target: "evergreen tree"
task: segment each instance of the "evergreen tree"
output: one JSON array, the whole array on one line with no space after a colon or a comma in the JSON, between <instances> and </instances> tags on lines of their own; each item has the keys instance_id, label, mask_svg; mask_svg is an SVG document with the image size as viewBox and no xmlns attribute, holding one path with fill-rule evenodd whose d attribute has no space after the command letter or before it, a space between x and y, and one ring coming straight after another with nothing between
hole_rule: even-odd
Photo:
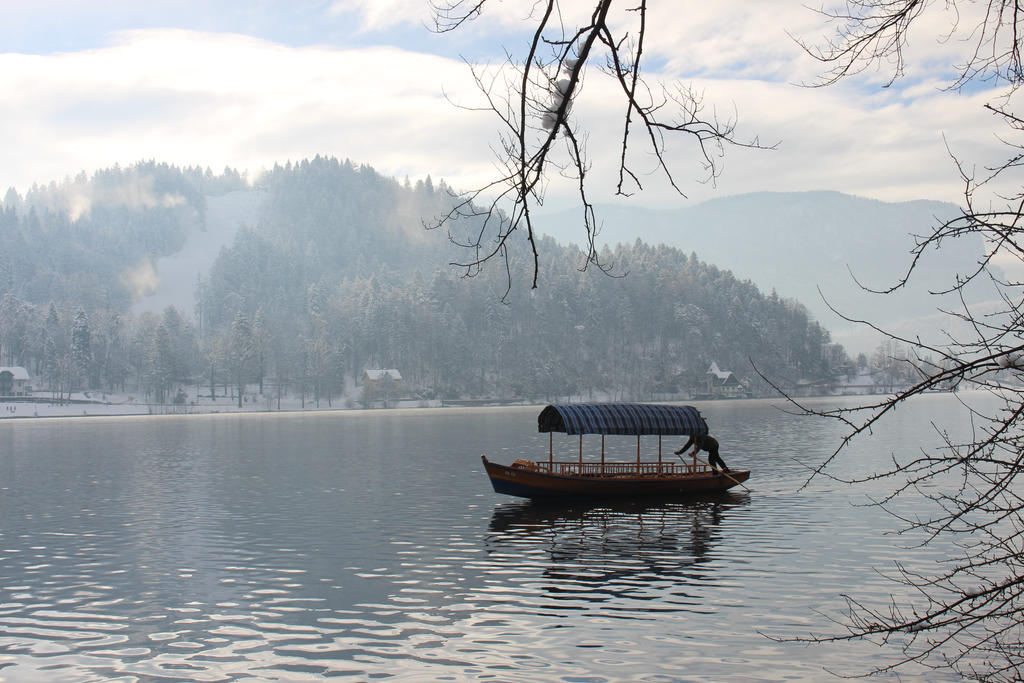
<instances>
[{"instance_id":1,"label":"evergreen tree","mask_svg":"<svg viewBox=\"0 0 1024 683\"><path fill-rule=\"evenodd\" d=\"M226 350L229 367L232 378L237 390L237 405L240 409L243 404L243 396L246 385L251 376L255 355L252 327L248 318L243 312L238 310L231 325L229 344Z\"/></svg>"},{"instance_id":2,"label":"evergreen tree","mask_svg":"<svg viewBox=\"0 0 1024 683\"><path fill-rule=\"evenodd\" d=\"M75 384L86 384L85 388L89 388L87 384L90 374L92 362L91 335L88 315L80 307L75 313L71 332L70 363Z\"/></svg>"}]
</instances>

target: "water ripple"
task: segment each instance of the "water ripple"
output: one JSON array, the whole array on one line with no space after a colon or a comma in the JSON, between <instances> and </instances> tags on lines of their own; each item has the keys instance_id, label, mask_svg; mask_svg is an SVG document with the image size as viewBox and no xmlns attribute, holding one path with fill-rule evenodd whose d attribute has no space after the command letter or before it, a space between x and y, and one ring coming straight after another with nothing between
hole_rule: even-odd
<instances>
[{"instance_id":1,"label":"water ripple","mask_svg":"<svg viewBox=\"0 0 1024 683\"><path fill-rule=\"evenodd\" d=\"M894 539L877 533L886 520L835 486L798 490L805 472L784 452L764 453L751 492L656 504L538 505L499 498L488 492L477 454L497 443L517 443L535 424L532 410L297 416L226 416L198 419L102 420L50 426L0 424L15 449L0 456L4 489L0 504L0 678L11 681L318 681L324 678L479 681L818 681L826 665L856 673L877 662L878 649L867 643L813 649L767 640L760 632L790 636L828 627L826 615L842 611L840 593L858 589L874 595L891 589L870 567L907 556ZM732 453L755 449L776 426L777 412L752 403L745 415L715 414L716 425L761 425L746 444L731 439ZM809 449L823 442L819 435L801 437Z\"/></svg>"}]
</instances>

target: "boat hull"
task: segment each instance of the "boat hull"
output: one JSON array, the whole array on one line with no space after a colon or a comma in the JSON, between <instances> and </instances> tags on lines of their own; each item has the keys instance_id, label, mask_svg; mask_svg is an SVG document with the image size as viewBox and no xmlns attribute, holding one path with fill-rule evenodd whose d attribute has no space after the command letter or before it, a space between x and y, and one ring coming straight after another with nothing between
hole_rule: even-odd
<instances>
[{"instance_id":1,"label":"boat hull","mask_svg":"<svg viewBox=\"0 0 1024 683\"><path fill-rule=\"evenodd\" d=\"M658 498L695 495L725 491L747 480L751 471L731 471L727 474L715 472L684 476L564 476L492 463L482 456L483 464L494 489L498 493L532 499L597 498L629 498L633 499Z\"/></svg>"}]
</instances>

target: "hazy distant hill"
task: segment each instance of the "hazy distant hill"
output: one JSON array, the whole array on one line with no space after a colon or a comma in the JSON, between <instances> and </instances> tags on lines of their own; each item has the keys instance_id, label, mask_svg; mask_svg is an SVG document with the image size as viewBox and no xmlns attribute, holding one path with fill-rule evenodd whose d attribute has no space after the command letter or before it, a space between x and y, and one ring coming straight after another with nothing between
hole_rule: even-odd
<instances>
[{"instance_id":1,"label":"hazy distant hill","mask_svg":"<svg viewBox=\"0 0 1024 683\"><path fill-rule=\"evenodd\" d=\"M153 162L109 169L31 189L24 197L9 191L0 210L0 260L0 363L29 367L41 387L122 389L131 385L164 402L181 384L234 385L238 397L253 383L262 394L267 380L280 390L329 399L345 393L367 368L399 368L405 392L422 397L591 398L642 399L685 396L705 390L711 362L734 372L755 394L770 390L751 364L783 384L824 378L845 361L839 349L825 345L831 335L800 304L768 292L772 285L789 298L852 254L850 213L875 227L893 219L884 204L874 216L855 199L834 195L794 195L787 211L766 209L779 196L743 197L701 206L684 223L671 214L645 216L642 231L623 230L606 256L630 276L609 278L593 268L581 273L579 250L546 237L540 241L539 290L529 289L533 253L520 234L506 244L511 284L499 258L471 280L448 264L468 256L449 242L450 231L424 231L423 221L451 209L451 195L428 179L412 184L381 176L370 167L332 158L319 157L274 167L251 185L229 168L220 176L197 167L181 169ZM900 245L871 234L864 242L887 255ZM451 228L458 236L494 227L467 222ZM738 277L712 263L713 258L733 270Z\"/></svg>"},{"instance_id":2,"label":"hazy distant hill","mask_svg":"<svg viewBox=\"0 0 1024 683\"><path fill-rule=\"evenodd\" d=\"M911 233L926 234L938 219L953 217L959 209L953 204L930 201L889 203L832 192L758 193L719 198L686 208L665 211L598 206L599 219L603 224L598 243L631 243L639 238L650 244L662 243L695 253L700 259L729 270L739 279L750 279L764 291L776 290L780 296L797 299L843 343L852 343L851 326L829 310L818 289L834 307L855 318L861 318L906 332L934 335L937 329L933 316L938 302L927 291L947 288L952 272L968 271L982 252L982 239L954 244L924 259L906 291L883 297L860 290L850 273L863 284L875 288L889 287L907 270L914 241ZM581 234L576 211L542 216L538 221L542 231L562 241L580 241ZM975 290L972 301L983 301L989 293Z\"/></svg>"},{"instance_id":3,"label":"hazy distant hill","mask_svg":"<svg viewBox=\"0 0 1024 683\"><path fill-rule=\"evenodd\" d=\"M244 225L253 225L257 222L260 194L258 190L249 188L230 191L225 194L206 197L204 228L189 231L180 250L170 255L156 259L152 263L151 286L143 295L136 297L132 310L137 313L144 311L160 313L168 306L174 306L182 311L191 312L195 306L196 286L201 277L205 277L221 249L230 245L240 227Z\"/></svg>"}]
</instances>

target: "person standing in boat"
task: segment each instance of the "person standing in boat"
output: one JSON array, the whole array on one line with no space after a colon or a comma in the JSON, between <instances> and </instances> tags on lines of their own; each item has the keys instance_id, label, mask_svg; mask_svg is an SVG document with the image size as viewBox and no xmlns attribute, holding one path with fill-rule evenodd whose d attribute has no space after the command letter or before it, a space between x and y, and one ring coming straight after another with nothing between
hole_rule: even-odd
<instances>
[{"instance_id":1,"label":"person standing in boat","mask_svg":"<svg viewBox=\"0 0 1024 683\"><path fill-rule=\"evenodd\" d=\"M693 443L695 449L695 453L702 450L707 452L709 455L708 461L712 468L731 472L719 454L719 443L715 438L709 435L703 435L693 436L691 435L685 445L674 453L681 456Z\"/></svg>"}]
</instances>

